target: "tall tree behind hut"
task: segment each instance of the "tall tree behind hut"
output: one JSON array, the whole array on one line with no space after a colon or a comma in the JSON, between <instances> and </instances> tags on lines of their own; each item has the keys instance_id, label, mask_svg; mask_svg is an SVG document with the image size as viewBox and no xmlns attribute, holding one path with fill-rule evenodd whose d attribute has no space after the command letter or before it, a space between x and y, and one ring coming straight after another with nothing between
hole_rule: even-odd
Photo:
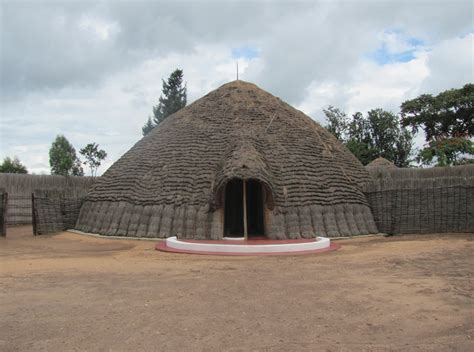
<instances>
[{"instance_id":1,"label":"tall tree behind hut","mask_svg":"<svg viewBox=\"0 0 474 352\"><path fill-rule=\"evenodd\" d=\"M371 109L365 117L361 112L357 112L349 118L344 112L334 107L330 106L323 110L326 117L327 123L325 127L349 149L359 160L362 164L366 165L379 157L383 157L391 161L399 167L406 167L410 164L413 144L413 135L405 128L401 126L398 116L391 112L380 109Z\"/></svg>"},{"instance_id":2,"label":"tall tree behind hut","mask_svg":"<svg viewBox=\"0 0 474 352\"><path fill-rule=\"evenodd\" d=\"M69 141L62 135L58 135L55 140L52 144L49 153L49 159L51 170L51 175L74 176L83 176L84 174L81 164L81 162L77 156L75 149Z\"/></svg>"},{"instance_id":3,"label":"tall tree behind hut","mask_svg":"<svg viewBox=\"0 0 474 352\"><path fill-rule=\"evenodd\" d=\"M183 85L183 70L177 68L169 77L167 81L162 79L162 95L160 96L158 105L153 107L153 117L150 116L145 124L142 128L142 132L144 136L148 134L155 127L162 122L165 118L186 106L187 100L187 91L186 84Z\"/></svg>"},{"instance_id":4,"label":"tall tree behind hut","mask_svg":"<svg viewBox=\"0 0 474 352\"><path fill-rule=\"evenodd\" d=\"M418 162L428 165L434 164L440 166L474 163L474 144L472 140L474 133L474 84L466 84L462 88L446 90L435 96L424 94L414 99L403 102L401 106L402 125L411 127L414 133L420 129L424 130L426 144L420 151L417 157Z\"/></svg>"}]
</instances>

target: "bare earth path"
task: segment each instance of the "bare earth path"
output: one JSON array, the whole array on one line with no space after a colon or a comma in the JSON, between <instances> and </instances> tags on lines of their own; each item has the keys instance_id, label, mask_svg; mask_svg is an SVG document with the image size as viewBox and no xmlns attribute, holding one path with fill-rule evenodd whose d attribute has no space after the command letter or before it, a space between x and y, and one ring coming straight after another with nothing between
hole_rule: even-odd
<instances>
[{"instance_id":1,"label":"bare earth path","mask_svg":"<svg viewBox=\"0 0 474 352\"><path fill-rule=\"evenodd\" d=\"M251 350L294 351L474 351L474 234L415 235L388 238L376 237L338 241L344 246L338 251L318 255L278 257L225 257L169 254L154 251L154 242L100 239L70 233L33 237L29 227L9 228L8 237L0 239L0 351L138 350L208 351L212 350L245 351Z\"/></svg>"}]
</instances>

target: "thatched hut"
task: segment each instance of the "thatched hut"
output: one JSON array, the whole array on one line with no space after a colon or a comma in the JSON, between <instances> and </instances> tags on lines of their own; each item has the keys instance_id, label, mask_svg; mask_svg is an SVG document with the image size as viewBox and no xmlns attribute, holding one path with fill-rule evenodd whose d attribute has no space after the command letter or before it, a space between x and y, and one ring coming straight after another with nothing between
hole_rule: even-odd
<instances>
[{"instance_id":1,"label":"thatched hut","mask_svg":"<svg viewBox=\"0 0 474 352\"><path fill-rule=\"evenodd\" d=\"M378 157L365 166L367 170L384 169L397 169L397 166L391 161L382 157Z\"/></svg>"},{"instance_id":2,"label":"thatched hut","mask_svg":"<svg viewBox=\"0 0 474 352\"><path fill-rule=\"evenodd\" d=\"M234 81L220 87L169 117L121 157L93 186L82 207L76 226L78 230L116 236L159 237L177 236L182 238L217 239L227 236L258 235L274 239L307 238L324 235L332 237L374 233L378 231L360 185L369 180L369 174L355 157L328 132L306 115L251 83Z\"/></svg>"}]
</instances>

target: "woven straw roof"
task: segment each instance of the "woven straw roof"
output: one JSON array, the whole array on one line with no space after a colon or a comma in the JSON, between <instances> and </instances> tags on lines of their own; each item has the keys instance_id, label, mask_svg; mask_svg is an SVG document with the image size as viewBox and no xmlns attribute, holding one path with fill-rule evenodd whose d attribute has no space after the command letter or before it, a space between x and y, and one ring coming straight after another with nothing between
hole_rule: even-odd
<instances>
[{"instance_id":1,"label":"woven straw roof","mask_svg":"<svg viewBox=\"0 0 474 352\"><path fill-rule=\"evenodd\" d=\"M368 169L382 168L389 169L396 169L397 167L394 163L382 157L380 157L367 164L366 167Z\"/></svg>"},{"instance_id":2,"label":"woven straw roof","mask_svg":"<svg viewBox=\"0 0 474 352\"><path fill-rule=\"evenodd\" d=\"M211 210L219 207L219 196L227 181L235 177L258 179L263 183L271 197L271 202L281 207L288 207L312 205L332 205L348 203L368 204L358 185L370 179L368 173L356 158L328 132L306 115L253 84L242 81L234 81L224 85L170 116L149 134L138 142L126 153L96 182L88 196L88 201L123 201L138 205L170 204L174 206L209 204Z\"/></svg>"}]
</instances>

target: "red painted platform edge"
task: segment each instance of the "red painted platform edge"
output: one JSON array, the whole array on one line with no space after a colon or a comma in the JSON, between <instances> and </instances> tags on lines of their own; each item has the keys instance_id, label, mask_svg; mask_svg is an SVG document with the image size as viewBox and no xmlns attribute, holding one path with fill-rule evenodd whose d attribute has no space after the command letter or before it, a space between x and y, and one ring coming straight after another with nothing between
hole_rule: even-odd
<instances>
[{"instance_id":1,"label":"red painted platform edge","mask_svg":"<svg viewBox=\"0 0 474 352\"><path fill-rule=\"evenodd\" d=\"M171 253L186 254L204 255L227 256L283 256L303 255L316 254L334 251L340 249L341 245L333 243L332 242L328 248L295 252L277 252L269 253L265 252L249 253L210 252L204 251L200 251L182 250L169 247L166 245L166 241L161 241L156 244L155 249L159 251Z\"/></svg>"}]
</instances>

